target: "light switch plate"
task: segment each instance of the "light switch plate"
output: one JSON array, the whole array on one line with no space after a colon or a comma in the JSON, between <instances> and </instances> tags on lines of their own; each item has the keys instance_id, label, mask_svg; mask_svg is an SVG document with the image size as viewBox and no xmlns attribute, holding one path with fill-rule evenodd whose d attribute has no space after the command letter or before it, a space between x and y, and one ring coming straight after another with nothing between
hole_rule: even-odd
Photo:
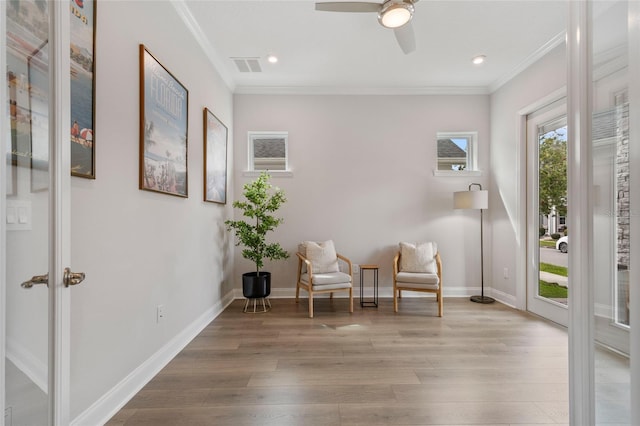
<instances>
[{"instance_id":1,"label":"light switch plate","mask_svg":"<svg viewBox=\"0 0 640 426\"><path fill-rule=\"evenodd\" d=\"M21 200L7 199L7 206L6 217L7 227L7 231L27 231L32 229L32 205L30 200Z\"/></svg>"}]
</instances>

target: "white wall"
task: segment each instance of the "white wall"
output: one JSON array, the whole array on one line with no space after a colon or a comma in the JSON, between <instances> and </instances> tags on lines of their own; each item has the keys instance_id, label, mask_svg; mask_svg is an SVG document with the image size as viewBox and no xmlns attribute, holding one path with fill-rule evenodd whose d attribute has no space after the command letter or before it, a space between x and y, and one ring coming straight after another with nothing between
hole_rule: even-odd
<instances>
[{"instance_id":1,"label":"white wall","mask_svg":"<svg viewBox=\"0 0 640 426\"><path fill-rule=\"evenodd\" d=\"M381 295L391 295L393 255L399 241L437 241L444 264L443 278L445 295L474 293L480 284L480 247L479 211L456 211L452 209L453 191L466 190L471 181L486 185L489 165L489 99L487 95L461 96L432 96L234 95L235 193L240 196L244 184L253 178L242 175L247 166L247 131L289 131L289 161L294 177L274 177L271 182L285 191L288 201L280 212L286 222L272 235L293 255L290 259L267 264L265 269L272 271L272 293L276 296L293 296L297 264L294 251L300 241L334 239L337 250L358 264L375 263L380 266ZM441 131L470 131L479 131L479 168L485 171L483 177L433 177L436 161L436 132ZM238 287L242 273L253 269L237 251L234 279ZM490 251L490 238L485 238L486 248Z\"/></svg>"},{"instance_id":2,"label":"white wall","mask_svg":"<svg viewBox=\"0 0 640 426\"><path fill-rule=\"evenodd\" d=\"M72 264L74 270L86 272L86 281L72 291L71 334L71 381L72 387L71 418L75 418L98 400L205 314L210 316L231 293L232 283L229 277L233 262L233 251L222 223L231 213L231 206L203 202L203 107L208 107L232 130L232 95L180 19L170 2L102 1L98 5L96 60L96 180L72 178ZM139 43L145 44L150 51L189 91L188 152L188 199L138 190L139 128ZM164 305L166 314L164 322L156 324L156 305ZM229 187L228 199L233 199L233 188ZM232 154L229 148L229 164L232 168Z\"/></svg>"},{"instance_id":3,"label":"white wall","mask_svg":"<svg viewBox=\"0 0 640 426\"><path fill-rule=\"evenodd\" d=\"M493 250L491 255L492 263L493 288L499 298L524 310L525 305L519 304L515 300L524 301L523 296L525 289L523 280L519 277L516 268L518 254L526 250L525 234L520 235L519 227L526 221L525 211L519 205L525 194L520 192L519 183L526 180L525 160L526 146L518 133L519 111L560 89L566 85L566 65L565 48L562 44L503 86L491 95L491 146L490 153L491 175L489 213L492 225ZM502 276L505 267L509 271L507 280Z\"/></svg>"}]
</instances>

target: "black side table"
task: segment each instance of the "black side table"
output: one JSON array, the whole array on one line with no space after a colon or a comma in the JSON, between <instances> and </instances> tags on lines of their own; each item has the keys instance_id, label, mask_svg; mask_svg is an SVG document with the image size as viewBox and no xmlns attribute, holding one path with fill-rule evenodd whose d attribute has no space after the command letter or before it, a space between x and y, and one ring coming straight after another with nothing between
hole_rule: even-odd
<instances>
[{"instance_id":1,"label":"black side table","mask_svg":"<svg viewBox=\"0 0 640 426\"><path fill-rule=\"evenodd\" d=\"M365 307L378 307L378 265L360 265L360 306L364 308ZM364 301L364 277L365 271L369 271L368 270L373 272L373 300Z\"/></svg>"}]
</instances>

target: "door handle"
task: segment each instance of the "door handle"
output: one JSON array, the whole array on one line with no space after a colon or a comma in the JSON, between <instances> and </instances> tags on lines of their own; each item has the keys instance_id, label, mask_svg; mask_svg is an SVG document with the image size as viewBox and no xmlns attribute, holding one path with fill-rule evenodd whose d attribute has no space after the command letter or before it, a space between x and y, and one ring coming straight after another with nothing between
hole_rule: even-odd
<instances>
[{"instance_id":1,"label":"door handle","mask_svg":"<svg viewBox=\"0 0 640 426\"><path fill-rule=\"evenodd\" d=\"M45 275L39 275L33 276L30 280L26 281L21 284L21 287L27 289L31 288L35 285L42 284L44 284L48 285L48 274L43 274Z\"/></svg>"},{"instance_id":2,"label":"door handle","mask_svg":"<svg viewBox=\"0 0 640 426\"><path fill-rule=\"evenodd\" d=\"M84 281L85 277L85 272L72 272L68 266L64 271L63 281L66 288L67 287L79 284Z\"/></svg>"}]
</instances>

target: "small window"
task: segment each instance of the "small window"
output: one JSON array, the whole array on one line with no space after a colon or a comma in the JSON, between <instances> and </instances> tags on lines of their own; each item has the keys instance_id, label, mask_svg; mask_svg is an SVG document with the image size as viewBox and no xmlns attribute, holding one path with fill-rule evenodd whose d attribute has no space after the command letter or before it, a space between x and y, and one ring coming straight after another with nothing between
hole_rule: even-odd
<instances>
[{"instance_id":1,"label":"small window","mask_svg":"<svg viewBox=\"0 0 640 426\"><path fill-rule=\"evenodd\" d=\"M288 171L288 149L287 144L288 136L288 132L249 132L248 167L249 171L261 171L265 170L274 171Z\"/></svg>"},{"instance_id":2,"label":"small window","mask_svg":"<svg viewBox=\"0 0 640 426\"><path fill-rule=\"evenodd\" d=\"M477 171L476 154L477 132L439 132L437 135L437 171L448 172Z\"/></svg>"}]
</instances>

